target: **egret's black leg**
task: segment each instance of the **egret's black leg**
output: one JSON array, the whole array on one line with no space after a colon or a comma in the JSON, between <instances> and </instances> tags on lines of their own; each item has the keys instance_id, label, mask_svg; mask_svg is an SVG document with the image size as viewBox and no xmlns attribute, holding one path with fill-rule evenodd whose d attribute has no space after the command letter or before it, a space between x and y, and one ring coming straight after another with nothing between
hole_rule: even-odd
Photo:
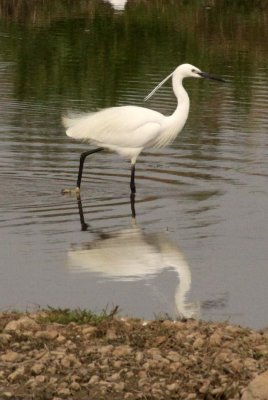
<instances>
[{"instance_id":1,"label":"egret's black leg","mask_svg":"<svg viewBox=\"0 0 268 400\"><path fill-rule=\"evenodd\" d=\"M86 231L87 230L89 225L85 222L84 217L83 211L82 202L80 195L77 197L77 201L79 213L80 218L81 228L82 231Z\"/></svg>"},{"instance_id":2,"label":"egret's black leg","mask_svg":"<svg viewBox=\"0 0 268 400\"><path fill-rule=\"evenodd\" d=\"M130 185L131 193L134 194L136 193L135 180L135 164L131 164L131 178Z\"/></svg>"},{"instance_id":3,"label":"egret's black leg","mask_svg":"<svg viewBox=\"0 0 268 400\"><path fill-rule=\"evenodd\" d=\"M82 153L80 157L79 171L78 173L77 184L77 188L80 189L82 177L83 168L85 159L88 155L98 152L102 151L103 149L104 148L100 147L93 150L90 150Z\"/></svg>"},{"instance_id":4,"label":"egret's black leg","mask_svg":"<svg viewBox=\"0 0 268 400\"><path fill-rule=\"evenodd\" d=\"M93 150L90 150L81 154L80 159L79 170L77 180L77 187L74 189L63 189L61 193L64 194L70 194L74 193L79 196L82 177L83 168L85 159L88 155L104 150L104 149L100 147Z\"/></svg>"},{"instance_id":5,"label":"egret's black leg","mask_svg":"<svg viewBox=\"0 0 268 400\"><path fill-rule=\"evenodd\" d=\"M132 218L134 219L136 218L135 203L135 193L131 193L130 196L130 200L131 208Z\"/></svg>"}]
</instances>

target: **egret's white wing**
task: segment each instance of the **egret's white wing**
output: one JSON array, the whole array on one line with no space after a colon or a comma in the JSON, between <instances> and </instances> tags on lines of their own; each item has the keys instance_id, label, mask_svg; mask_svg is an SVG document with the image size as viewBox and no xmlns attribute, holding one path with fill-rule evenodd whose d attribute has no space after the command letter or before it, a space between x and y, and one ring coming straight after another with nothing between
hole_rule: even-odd
<instances>
[{"instance_id":1,"label":"egret's white wing","mask_svg":"<svg viewBox=\"0 0 268 400\"><path fill-rule=\"evenodd\" d=\"M160 132L165 117L156 111L145 108L133 106L124 106L118 107L108 108L92 114L82 116L74 119L65 118L64 123L68 128L66 132L68 136L78 139L95 142L101 145L137 148L144 147L146 144L155 139Z\"/></svg>"}]
</instances>

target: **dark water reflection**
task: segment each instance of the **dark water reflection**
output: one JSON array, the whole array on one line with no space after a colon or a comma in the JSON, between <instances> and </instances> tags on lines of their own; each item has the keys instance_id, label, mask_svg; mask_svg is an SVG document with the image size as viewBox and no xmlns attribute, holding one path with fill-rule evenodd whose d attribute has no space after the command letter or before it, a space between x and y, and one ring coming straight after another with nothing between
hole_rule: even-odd
<instances>
[{"instance_id":1,"label":"dark water reflection","mask_svg":"<svg viewBox=\"0 0 268 400\"><path fill-rule=\"evenodd\" d=\"M187 311L200 312L201 318L232 321L257 328L268 324L267 270L268 206L267 197L268 153L267 139L268 71L268 9L266 1L254 2L198 2L129 0L125 5L104 1L67 1L27 2L0 0L0 117L0 232L1 236L0 307L24 308L35 304L69 307L89 307L97 311L108 304L121 306L122 313L148 317L161 312L175 315L186 304ZM79 155L86 145L68 140L61 126L60 117L67 110L92 111L103 107L125 104L144 105L143 98L158 82L179 64L186 61L212 73L224 76L227 81L225 85L193 80L185 82L191 101L189 120L183 132L170 148L142 153L137 165L137 227L132 227L129 199L129 165L113 154L94 155L86 164L82 189L84 216L91 229L81 231L76 198L60 196L61 188L75 185ZM87 244L88 253L117 242L126 250L129 242L133 256L123 269L123 260L107 262L102 274L99 267L74 258ZM166 114L173 112L175 101L168 83L147 105ZM176 301L176 294L180 289L183 301ZM187 280L183 281L182 270L187 272Z\"/></svg>"}]
</instances>

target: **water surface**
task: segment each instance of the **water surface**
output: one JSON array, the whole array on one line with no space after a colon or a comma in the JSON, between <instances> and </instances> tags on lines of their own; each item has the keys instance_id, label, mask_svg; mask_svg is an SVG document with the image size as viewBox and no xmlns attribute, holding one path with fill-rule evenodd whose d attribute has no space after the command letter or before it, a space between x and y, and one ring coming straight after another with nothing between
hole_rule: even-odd
<instances>
[{"instance_id":1,"label":"water surface","mask_svg":"<svg viewBox=\"0 0 268 400\"><path fill-rule=\"evenodd\" d=\"M0 278L0 309L23 309L37 306L86 307L96 311L119 305L122 314L149 318L160 314L198 316L205 319L225 320L257 328L268 325L268 245L268 198L267 194L268 159L267 132L268 78L267 55L268 44L267 13L264 2L259 4L235 5L219 1L214 7L211 3L156 2L129 1L125 2L85 1L65 4L61 0L20 10L20 1L8 9L0 0L0 85L1 89L0 110L0 210L1 259ZM144 105L143 98L152 88L178 65L187 61L206 71L224 76L226 83L191 80L185 82L191 101L190 115L184 130L169 148L144 152L138 159L137 168L136 222L132 220L129 193L129 164L114 154L96 154L86 161L82 186L81 204L75 197L60 195L61 189L75 185L80 152L88 146L68 139L61 125L61 117L67 110L92 111L105 107L127 104ZM170 84L166 84L146 105L165 114L171 114L176 104Z\"/></svg>"}]
</instances>

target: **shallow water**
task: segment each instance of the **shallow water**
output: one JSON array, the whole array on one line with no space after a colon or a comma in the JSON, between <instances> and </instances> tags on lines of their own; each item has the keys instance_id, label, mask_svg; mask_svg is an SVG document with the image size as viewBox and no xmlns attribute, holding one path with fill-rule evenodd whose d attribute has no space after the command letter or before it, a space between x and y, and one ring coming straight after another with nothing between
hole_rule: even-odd
<instances>
[{"instance_id":1,"label":"shallow water","mask_svg":"<svg viewBox=\"0 0 268 400\"><path fill-rule=\"evenodd\" d=\"M268 83L267 51L268 47L267 11L249 5L239 8L195 4L182 9L179 2L157 2L149 6L139 1L117 2L118 6L99 1L78 2L79 6L66 9L59 0L22 13L19 7L8 13L0 1L1 22L0 75L1 98L0 103L0 236L1 267L0 272L0 309L14 308L23 309L36 306L87 307L95 311L119 305L122 314L149 318L160 314L198 316L205 319L225 320L257 328L268 325L268 245L268 191L267 187L268 165L267 127ZM74 197L60 195L61 188L75 186L80 151L87 149L87 145L75 142L66 137L60 121L65 110L89 111L108 106L127 104L144 105L143 97L176 66L186 60L207 71L223 76L228 83L188 80L185 85L191 98L191 111L184 131L169 148L144 152L138 159L137 168L136 223L132 220L129 193L129 164L114 154L96 154L87 159L83 177L81 203ZM167 114L173 112L175 100L168 83L149 102L147 106Z\"/></svg>"}]
</instances>

